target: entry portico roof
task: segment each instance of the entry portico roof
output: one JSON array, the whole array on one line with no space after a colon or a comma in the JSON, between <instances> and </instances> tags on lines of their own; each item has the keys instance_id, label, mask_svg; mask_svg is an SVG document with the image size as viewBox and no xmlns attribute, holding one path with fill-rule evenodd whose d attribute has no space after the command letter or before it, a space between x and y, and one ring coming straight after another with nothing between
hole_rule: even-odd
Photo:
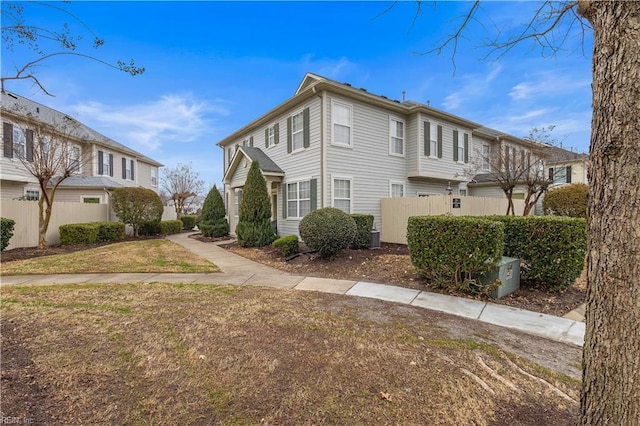
<instances>
[{"instance_id":1,"label":"entry portico roof","mask_svg":"<svg viewBox=\"0 0 640 426\"><path fill-rule=\"evenodd\" d=\"M237 151L231 159L231 163L224 176L224 183L229 184L238 167L244 158L252 162L257 160L260 170L264 176L283 177L285 173L274 161L259 148L246 146L239 146Z\"/></svg>"}]
</instances>

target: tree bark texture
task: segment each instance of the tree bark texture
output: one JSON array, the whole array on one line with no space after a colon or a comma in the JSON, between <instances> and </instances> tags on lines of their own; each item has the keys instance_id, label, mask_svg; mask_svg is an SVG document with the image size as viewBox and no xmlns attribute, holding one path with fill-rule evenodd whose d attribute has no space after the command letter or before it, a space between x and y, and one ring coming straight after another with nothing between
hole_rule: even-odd
<instances>
[{"instance_id":1,"label":"tree bark texture","mask_svg":"<svg viewBox=\"0 0 640 426\"><path fill-rule=\"evenodd\" d=\"M588 237L588 284L581 406L581 425L640 425L640 1L579 1L579 12L592 24L594 32L593 73L593 110L589 176Z\"/></svg>"}]
</instances>

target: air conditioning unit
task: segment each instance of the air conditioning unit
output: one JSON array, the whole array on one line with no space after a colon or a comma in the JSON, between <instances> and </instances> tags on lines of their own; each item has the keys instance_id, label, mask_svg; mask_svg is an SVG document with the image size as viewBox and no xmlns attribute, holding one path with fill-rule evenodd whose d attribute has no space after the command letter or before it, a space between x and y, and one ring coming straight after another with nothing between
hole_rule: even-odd
<instances>
[{"instance_id":1,"label":"air conditioning unit","mask_svg":"<svg viewBox=\"0 0 640 426\"><path fill-rule=\"evenodd\" d=\"M369 248L372 249L376 249L381 247L380 236L380 231L378 230L372 230L371 233L370 244Z\"/></svg>"}]
</instances>

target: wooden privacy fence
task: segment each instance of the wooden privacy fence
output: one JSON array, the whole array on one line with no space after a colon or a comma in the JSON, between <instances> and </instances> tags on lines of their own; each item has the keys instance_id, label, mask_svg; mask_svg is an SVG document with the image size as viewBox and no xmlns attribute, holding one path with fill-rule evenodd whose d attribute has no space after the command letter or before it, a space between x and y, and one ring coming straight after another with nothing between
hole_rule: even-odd
<instances>
[{"instance_id":1,"label":"wooden privacy fence","mask_svg":"<svg viewBox=\"0 0 640 426\"><path fill-rule=\"evenodd\" d=\"M381 241L390 243L407 244L406 234L408 218L412 216L447 215L464 216L505 215L508 203L507 198L480 197L445 195L436 195L427 197L409 197L381 199ZM524 210L524 200L513 200L516 215L522 215Z\"/></svg>"},{"instance_id":2,"label":"wooden privacy fence","mask_svg":"<svg viewBox=\"0 0 640 426\"><path fill-rule=\"evenodd\" d=\"M0 203L0 217L9 218L15 221L14 233L6 250L25 247L33 247L38 245L38 224L39 210L37 201L29 201L2 199ZM58 227L65 224L104 221L109 221L109 212L107 204L95 204L72 202L54 202L52 214L46 237L48 243L52 245L59 244L60 239Z\"/></svg>"}]
</instances>

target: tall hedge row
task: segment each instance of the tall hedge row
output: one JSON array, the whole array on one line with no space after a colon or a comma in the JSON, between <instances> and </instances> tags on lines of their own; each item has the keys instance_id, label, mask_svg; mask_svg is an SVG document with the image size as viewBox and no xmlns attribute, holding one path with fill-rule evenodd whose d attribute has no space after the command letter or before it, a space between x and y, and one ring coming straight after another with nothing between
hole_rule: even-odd
<instances>
[{"instance_id":1,"label":"tall hedge row","mask_svg":"<svg viewBox=\"0 0 640 426\"><path fill-rule=\"evenodd\" d=\"M499 221L505 224L505 256L520 258L523 262L521 270L523 277L541 287L551 290L561 290L570 287L583 271L586 253L587 237L586 220L579 218L544 216L519 217L513 216L490 216L491 220Z\"/></svg>"},{"instance_id":2,"label":"tall hedge row","mask_svg":"<svg viewBox=\"0 0 640 426\"><path fill-rule=\"evenodd\" d=\"M91 244L106 241L122 241L125 236L125 224L120 222L91 222L89 223L68 224L59 226L60 240L60 245Z\"/></svg>"},{"instance_id":3,"label":"tall hedge row","mask_svg":"<svg viewBox=\"0 0 640 426\"><path fill-rule=\"evenodd\" d=\"M477 218L442 216L417 216L409 218L407 230L408 247L412 262L420 274L431 281L434 285L445 287L469 288L473 281L472 276L490 271L501 257L504 249L504 225L499 222Z\"/></svg>"}]
</instances>

